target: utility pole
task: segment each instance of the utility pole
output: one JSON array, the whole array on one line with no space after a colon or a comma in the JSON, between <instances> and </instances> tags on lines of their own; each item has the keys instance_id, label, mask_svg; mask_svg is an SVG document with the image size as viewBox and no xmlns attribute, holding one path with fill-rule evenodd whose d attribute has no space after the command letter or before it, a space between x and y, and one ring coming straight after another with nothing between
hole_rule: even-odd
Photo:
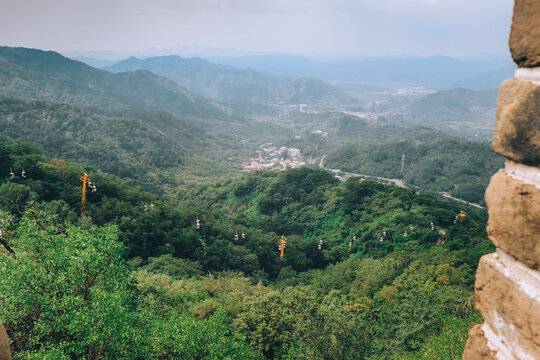
<instances>
[{"instance_id":1,"label":"utility pole","mask_svg":"<svg viewBox=\"0 0 540 360\"><path fill-rule=\"evenodd\" d=\"M279 241L279 245L278 248L280 251L280 258L283 258L284 254L284 250L287 243L287 239L283 236L282 235Z\"/></svg>"},{"instance_id":2,"label":"utility pole","mask_svg":"<svg viewBox=\"0 0 540 360\"><path fill-rule=\"evenodd\" d=\"M82 192L81 204L82 203L80 210L82 214L83 213L85 212L86 189L86 186L89 182L90 184L90 179L87 174L88 173L84 173L84 175L80 177L80 179L83 183Z\"/></svg>"}]
</instances>

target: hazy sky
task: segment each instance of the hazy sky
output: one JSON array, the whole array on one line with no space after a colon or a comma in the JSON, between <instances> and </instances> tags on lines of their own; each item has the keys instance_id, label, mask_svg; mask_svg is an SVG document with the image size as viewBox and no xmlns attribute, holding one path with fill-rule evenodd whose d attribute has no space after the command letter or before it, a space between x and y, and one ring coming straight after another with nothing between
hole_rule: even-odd
<instances>
[{"instance_id":1,"label":"hazy sky","mask_svg":"<svg viewBox=\"0 0 540 360\"><path fill-rule=\"evenodd\" d=\"M107 51L130 52L143 51L151 48L172 49L188 45L196 45L266 53L380 55L416 54L426 56L438 54L460 57L508 56L507 42L512 13L513 0L145 0L0 0L0 45L31 47L61 51Z\"/></svg>"}]
</instances>

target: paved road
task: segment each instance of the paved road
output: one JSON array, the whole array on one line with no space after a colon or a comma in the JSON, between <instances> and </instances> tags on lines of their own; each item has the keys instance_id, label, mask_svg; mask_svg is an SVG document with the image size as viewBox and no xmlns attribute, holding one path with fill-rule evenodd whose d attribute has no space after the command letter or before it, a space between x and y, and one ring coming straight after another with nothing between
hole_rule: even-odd
<instances>
[{"instance_id":1,"label":"paved road","mask_svg":"<svg viewBox=\"0 0 540 360\"><path fill-rule=\"evenodd\" d=\"M324 169L323 162L325 158L327 155L324 155L321 159L319 165L320 168Z\"/></svg>"},{"instance_id":2,"label":"paved road","mask_svg":"<svg viewBox=\"0 0 540 360\"><path fill-rule=\"evenodd\" d=\"M349 177L353 176L358 177L362 177L376 179L382 181L393 182L397 186L403 188L408 188L403 182L401 179L393 179L363 174L344 172L338 169L331 169L325 168L323 162L327 155L323 155L319 163L319 166L321 169L325 169L330 171L337 175L341 171L344 175L341 177Z\"/></svg>"},{"instance_id":3,"label":"paved road","mask_svg":"<svg viewBox=\"0 0 540 360\"><path fill-rule=\"evenodd\" d=\"M457 198L456 198L452 196L447 192L441 192L438 194L440 194L445 197L448 198L461 202L465 203L472 206L479 208L486 208L480 205L475 203L471 203L461 199Z\"/></svg>"}]
</instances>

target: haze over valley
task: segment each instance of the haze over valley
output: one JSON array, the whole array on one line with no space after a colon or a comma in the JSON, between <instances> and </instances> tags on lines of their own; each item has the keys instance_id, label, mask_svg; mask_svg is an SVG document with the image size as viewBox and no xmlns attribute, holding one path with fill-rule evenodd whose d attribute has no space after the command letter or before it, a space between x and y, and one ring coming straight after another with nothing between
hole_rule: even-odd
<instances>
[{"instance_id":1,"label":"haze over valley","mask_svg":"<svg viewBox=\"0 0 540 360\"><path fill-rule=\"evenodd\" d=\"M342 148L361 149L354 146L383 146L401 141L411 141L418 146L425 144L434 149L453 142L455 148L446 150L443 156L467 158L468 140L488 149L493 132L492 120L496 103L496 89L468 89L459 87L444 91L429 88L419 80L414 86L396 88L386 84L391 79L381 79L377 89L367 88L363 96L355 97L356 90L342 89L312 77L289 77L213 63L199 58L183 58L175 55L142 59L132 57L100 70L55 53L29 49L1 47L0 60L4 64L0 88L3 104L2 130L5 135L13 137L21 136L43 148L48 155L75 161L83 161L109 173L137 180L140 184L154 182L158 172L164 173L171 183L178 185L182 174L191 167L188 178L205 181L194 174L203 174L211 178L238 176L255 157L255 150L264 143L298 149L303 164L319 164L321 158ZM399 178L418 166L415 151L404 147L384 156L394 166L390 178ZM461 184L460 175L447 176L443 172L437 186L427 186L425 190L454 193ZM486 69L475 62L453 60L465 78L481 77ZM387 171L347 166L348 171L372 176L389 177ZM465 200L483 203L482 197L465 195ZM402 174L399 162L403 153L408 157ZM164 146L171 149L164 152L165 156L156 154L156 148ZM35 123L44 112L48 114L49 121ZM62 126L55 125L59 119L72 119L73 126L62 120ZM489 170L481 178L484 187L489 176ZM394 80L394 85L408 86L403 80ZM496 74L502 79L507 74L503 68ZM488 164L500 164L494 154ZM447 63L447 58L441 58L440 69ZM62 147L57 147L59 137L64 138ZM40 110L29 112L29 105ZM400 60L392 60L393 67ZM497 165L489 165L493 172ZM39 100L31 102L20 98ZM407 186L415 184L406 180ZM332 169L336 164L328 163Z\"/></svg>"},{"instance_id":2,"label":"haze over valley","mask_svg":"<svg viewBox=\"0 0 540 360\"><path fill-rule=\"evenodd\" d=\"M81 4L55 0L49 6L22 1L0 17L0 173L0 321L5 325L15 359L424 359L437 352L440 359L452 359L462 353L469 328L483 320L474 307L473 282L479 257L494 250L485 230L487 219L484 192L492 175L504 165L504 158L491 151L498 86L515 71L503 40L493 36L508 33L510 0L484 7L464 0L413 0L405 7L401 1L329 2L210 1L205 3L171 1ZM34 9L27 22L13 22L25 13L23 4ZM57 26L45 22L38 12L46 14Z\"/></svg>"}]
</instances>

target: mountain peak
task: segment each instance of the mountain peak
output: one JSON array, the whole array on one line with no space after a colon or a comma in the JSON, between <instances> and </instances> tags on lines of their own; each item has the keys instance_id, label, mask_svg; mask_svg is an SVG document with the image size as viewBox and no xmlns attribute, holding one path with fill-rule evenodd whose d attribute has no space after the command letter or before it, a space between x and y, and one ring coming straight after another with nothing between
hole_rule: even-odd
<instances>
[{"instance_id":1,"label":"mountain peak","mask_svg":"<svg viewBox=\"0 0 540 360\"><path fill-rule=\"evenodd\" d=\"M56 52L22 48L0 47L0 61L2 65L0 76L0 94L16 97L62 102L74 105L97 106L104 108L117 108L145 110L164 110L178 115L202 118L214 118L229 119L228 115L210 100L191 92L169 80L136 65L144 61L133 57L125 60L137 71L121 74L113 74L103 70L96 69L81 62L67 58Z\"/></svg>"}]
</instances>

